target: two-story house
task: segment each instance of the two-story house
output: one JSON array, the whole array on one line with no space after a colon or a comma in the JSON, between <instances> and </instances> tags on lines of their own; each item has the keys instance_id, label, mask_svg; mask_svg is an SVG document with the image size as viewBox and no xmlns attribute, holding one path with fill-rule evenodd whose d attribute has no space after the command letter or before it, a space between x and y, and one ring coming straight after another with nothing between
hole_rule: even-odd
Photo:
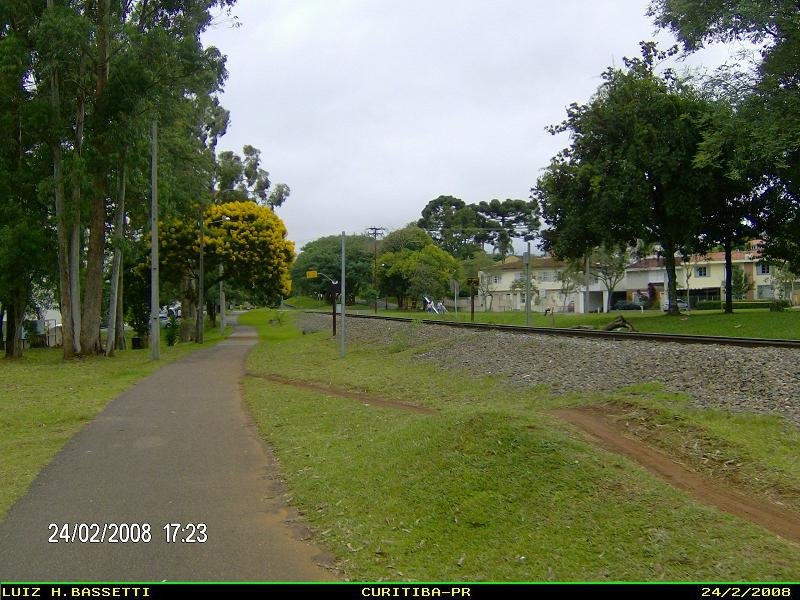
<instances>
[{"instance_id":1,"label":"two-story house","mask_svg":"<svg viewBox=\"0 0 800 600\"><path fill-rule=\"evenodd\" d=\"M530 266L531 288L531 311L543 312L548 309L558 312L593 312L603 309L608 301L607 291L595 277L589 276L588 281L582 277L564 280L563 274L567 269L567 264L550 256L532 256ZM525 310L525 281L526 267L522 257L512 256L499 263L494 268L481 271L479 275L480 283L476 300L476 309L494 311Z\"/></svg>"},{"instance_id":2,"label":"two-story house","mask_svg":"<svg viewBox=\"0 0 800 600\"><path fill-rule=\"evenodd\" d=\"M628 265L623 279L610 291L596 278L590 276L587 281L580 277L564 285L562 275L567 269L567 264L550 256L531 257L530 271L533 290L530 309L540 312L550 309L555 311L593 312L606 309L620 299L631 301L646 295L650 286L654 287L659 303L666 287L666 270L663 257L651 256L635 261ZM475 308L488 311L525 310L525 277L526 267L521 257L513 256L480 273L480 285ZM693 306L698 300L714 300L723 298L725 283L725 258L723 252L713 252L706 255L695 255L685 261L676 256L676 275L679 297L686 299L688 294ZM777 280L776 267L761 259L759 239L748 243L746 250L732 252L732 263L741 267L746 275L753 281L754 289L745 296L750 300L765 300L780 296L789 299L795 304L800 304L800 281L788 282ZM778 285L785 286L780 292L776 289Z\"/></svg>"}]
</instances>

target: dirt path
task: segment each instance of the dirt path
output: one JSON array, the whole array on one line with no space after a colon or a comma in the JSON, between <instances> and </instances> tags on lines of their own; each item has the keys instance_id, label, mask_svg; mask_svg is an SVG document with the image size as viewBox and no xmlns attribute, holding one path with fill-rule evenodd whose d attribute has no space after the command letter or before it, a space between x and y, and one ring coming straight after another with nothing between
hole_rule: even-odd
<instances>
[{"instance_id":1,"label":"dirt path","mask_svg":"<svg viewBox=\"0 0 800 600\"><path fill-rule=\"evenodd\" d=\"M800 516L766 499L749 496L726 487L724 482L701 475L676 462L663 453L635 440L624 436L599 409L590 407L574 409L565 409L554 411L555 415L577 426L586 432L603 448L628 457L674 486L687 492L699 501L759 525L785 539L800 544Z\"/></svg>"},{"instance_id":2,"label":"dirt path","mask_svg":"<svg viewBox=\"0 0 800 600\"><path fill-rule=\"evenodd\" d=\"M431 408L404 402L390 400L374 396L368 394L304 381L294 380L276 375L264 375L252 373L247 373L248 376L259 378L275 383L320 392L325 394L338 396L359 401L366 405L375 405L382 406L427 414L435 414L438 412Z\"/></svg>"}]
</instances>

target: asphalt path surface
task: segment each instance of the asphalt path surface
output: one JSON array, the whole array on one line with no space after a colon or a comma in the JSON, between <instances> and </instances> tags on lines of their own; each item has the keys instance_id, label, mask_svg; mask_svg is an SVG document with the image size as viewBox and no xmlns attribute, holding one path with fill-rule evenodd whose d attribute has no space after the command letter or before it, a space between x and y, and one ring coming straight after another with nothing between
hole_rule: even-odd
<instances>
[{"instance_id":1,"label":"asphalt path surface","mask_svg":"<svg viewBox=\"0 0 800 600\"><path fill-rule=\"evenodd\" d=\"M75 435L34 481L28 493L11 508L0 527L0 581L321 581L333 579L325 553L304 540L307 531L293 510L285 505L277 467L268 447L263 444L243 404L239 384L248 350L257 342L255 331L239 326L227 340L168 365L112 401L94 420Z\"/></svg>"}]
</instances>

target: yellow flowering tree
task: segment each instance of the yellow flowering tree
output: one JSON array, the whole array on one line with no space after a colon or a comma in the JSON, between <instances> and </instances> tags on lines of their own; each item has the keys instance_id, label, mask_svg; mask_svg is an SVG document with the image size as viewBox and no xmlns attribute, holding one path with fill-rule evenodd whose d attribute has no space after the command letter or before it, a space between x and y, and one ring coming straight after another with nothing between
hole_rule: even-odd
<instances>
[{"instance_id":1,"label":"yellow flowering tree","mask_svg":"<svg viewBox=\"0 0 800 600\"><path fill-rule=\"evenodd\" d=\"M295 256L294 243L286 238L287 231L284 223L271 209L251 201L239 201L210 205L204 213L204 279L205 299L212 315L217 294L215 286L221 280L258 303L274 304L291 293L291 279L289 270ZM160 231L161 280L182 298L185 327L198 306L197 285L200 246L200 229L198 221L183 219L162 224Z\"/></svg>"}]
</instances>

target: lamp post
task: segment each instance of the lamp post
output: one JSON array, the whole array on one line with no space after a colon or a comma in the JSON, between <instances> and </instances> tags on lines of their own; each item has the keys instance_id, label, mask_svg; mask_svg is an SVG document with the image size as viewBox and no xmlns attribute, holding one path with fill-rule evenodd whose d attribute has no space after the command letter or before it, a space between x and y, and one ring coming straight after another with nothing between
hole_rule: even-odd
<instances>
[{"instance_id":1,"label":"lamp post","mask_svg":"<svg viewBox=\"0 0 800 600\"><path fill-rule=\"evenodd\" d=\"M524 256L524 262L526 271L525 288L525 318L526 326L530 326L530 303L531 287L530 272L531 250L531 245L529 241L527 244L527 251Z\"/></svg>"},{"instance_id":2,"label":"lamp post","mask_svg":"<svg viewBox=\"0 0 800 600\"><path fill-rule=\"evenodd\" d=\"M330 288L332 307L332 334L335 339L336 333L336 296L338 281L334 280L323 273L316 271L306 271L306 279L314 279L320 276L326 279L330 284Z\"/></svg>"}]
</instances>

